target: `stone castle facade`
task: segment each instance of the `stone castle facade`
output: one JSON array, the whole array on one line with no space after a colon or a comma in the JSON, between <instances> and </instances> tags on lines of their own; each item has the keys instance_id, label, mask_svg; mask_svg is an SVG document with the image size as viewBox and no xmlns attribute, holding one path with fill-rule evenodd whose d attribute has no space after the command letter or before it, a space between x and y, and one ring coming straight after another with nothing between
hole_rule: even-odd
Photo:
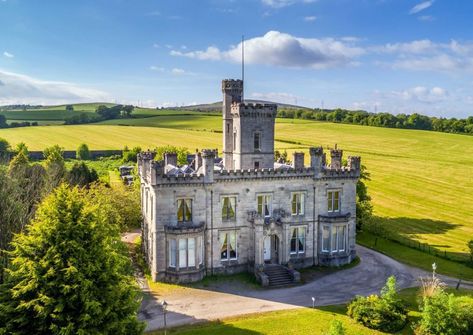
<instances>
[{"instance_id":1,"label":"stone castle facade","mask_svg":"<svg viewBox=\"0 0 473 335\"><path fill-rule=\"evenodd\" d=\"M155 161L153 152L143 152L139 157L138 162L141 187L144 250L153 280L158 281L187 282L199 280L208 275L233 273L247 271L254 273L263 284L266 279L265 270L269 264L281 264L296 279L296 269L320 264L334 266L350 263L355 258L356 210L356 184L360 175L360 157L348 157L348 166L342 166L342 150L330 150L331 164L326 164L325 153L321 147L310 148L310 166L304 166L304 152L295 152L291 165L274 161L274 135L277 106L272 104L246 104L242 102L243 81L239 80L224 80L222 84L223 98L223 158L218 158L216 150L204 150L196 154L192 162L185 166L178 166L176 153L166 153L164 161Z\"/></svg>"}]
</instances>

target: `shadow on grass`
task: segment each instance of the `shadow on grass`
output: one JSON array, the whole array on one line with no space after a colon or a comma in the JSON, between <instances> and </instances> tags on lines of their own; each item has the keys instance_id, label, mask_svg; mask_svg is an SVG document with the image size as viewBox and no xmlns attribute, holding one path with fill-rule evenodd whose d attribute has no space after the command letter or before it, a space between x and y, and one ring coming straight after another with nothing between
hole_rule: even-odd
<instances>
[{"instance_id":1,"label":"shadow on grass","mask_svg":"<svg viewBox=\"0 0 473 335\"><path fill-rule=\"evenodd\" d=\"M366 230L373 234L399 243L406 246L437 256L450 260L465 262L469 261L469 255L466 253L451 251L452 246L445 244L435 244L423 243L419 241L419 234L430 234L441 235L462 225L438 220L402 217L391 218L374 216L371 223L366 225Z\"/></svg>"}]
</instances>

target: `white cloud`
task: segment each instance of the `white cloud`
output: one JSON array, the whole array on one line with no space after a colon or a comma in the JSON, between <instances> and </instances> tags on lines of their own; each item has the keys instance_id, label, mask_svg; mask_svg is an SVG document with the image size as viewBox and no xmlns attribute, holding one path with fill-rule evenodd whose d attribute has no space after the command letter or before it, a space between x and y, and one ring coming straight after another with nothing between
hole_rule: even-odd
<instances>
[{"instance_id":1,"label":"white cloud","mask_svg":"<svg viewBox=\"0 0 473 335\"><path fill-rule=\"evenodd\" d=\"M263 4L272 8L276 8L276 9L285 7L293 5L297 3L312 3L318 0L262 0L262 2Z\"/></svg>"},{"instance_id":2,"label":"white cloud","mask_svg":"<svg viewBox=\"0 0 473 335\"><path fill-rule=\"evenodd\" d=\"M283 33L276 31L270 31L263 36L245 40L245 61L249 64L266 64L270 65L294 68L310 68L319 69L351 65L355 64L354 59L364 54L364 50L351 43L331 38L318 39L314 38L302 38ZM180 56L203 60L223 60L235 62L239 62L241 58L241 42L237 46L233 46L229 49L225 51L220 51L216 46L211 46L202 51L183 52L174 50L169 53L174 56Z\"/></svg>"},{"instance_id":3,"label":"white cloud","mask_svg":"<svg viewBox=\"0 0 473 335\"><path fill-rule=\"evenodd\" d=\"M391 44L389 43L383 46L373 48L373 50L381 52L390 53L409 53L416 54L436 51L438 49L438 45L427 39L422 40L415 40L410 42L404 43L397 43Z\"/></svg>"},{"instance_id":4,"label":"white cloud","mask_svg":"<svg viewBox=\"0 0 473 335\"><path fill-rule=\"evenodd\" d=\"M17 104L41 104L45 105L84 102L111 101L109 95L101 91L83 87L72 83L53 81L46 81L34 78L24 75L0 70L0 105Z\"/></svg>"},{"instance_id":5,"label":"white cloud","mask_svg":"<svg viewBox=\"0 0 473 335\"><path fill-rule=\"evenodd\" d=\"M186 71L183 69L177 68L173 68L171 71L172 74L177 75L181 75L186 74Z\"/></svg>"},{"instance_id":6,"label":"white cloud","mask_svg":"<svg viewBox=\"0 0 473 335\"><path fill-rule=\"evenodd\" d=\"M164 72L165 70L165 68L156 66L150 66L150 70L160 72Z\"/></svg>"},{"instance_id":7,"label":"white cloud","mask_svg":"<svg viewBox=\"0 0 473 335\"><path fill-rule=\"evenodd\" d=\"M408 101L414 101L424 103L437 103L445 100L449 97L449 93L446 89L439 87L435 87L429 88L422 86L418 86L406 90L398 91L393 91L392 94L393 97Z\"/></svg>"},{"instance_id":8,"label":"white cloud","mask_svg":"<svg viewBox=\"0 0 473 335\"><path fill-rule=\"evenodd\" d=\"M428 22L434 21L436 19L433 16L429 15L422 15L417 18L421 21Z\"/></svg>"},{"instance_id":9,"label":"white cloud","mask_svg":"<svg viewBox=\"0 0 473 335\"><path fill-rule=\"evenodd\" d=\"M316 20L318 18L315 16L306 16L305 18L304 16L304 21L308 22L312 22Z\"/></svg>"},{"instance_id":10,"label":"white cloud","mask_svg":"<svg viewBox=\"0 0 473 335\"><path fill-rule=\"evenodd\" d=\"M11 53L7 51L4 51L3 54L5 57L10 58L14 58L15 56Z\"/></svg>"},{"instance_id":11,"label":"white cloud","mask_svg":"<svg viewBox=\"0 0 473 335\"><path fill-rule=\"evenodd\" d=\"M434 0L428 0L430 1L425 1L418 4L413 7L409 12L410 15L418 13L432 6L434 2Z\"/></svg>"}]
</instances>

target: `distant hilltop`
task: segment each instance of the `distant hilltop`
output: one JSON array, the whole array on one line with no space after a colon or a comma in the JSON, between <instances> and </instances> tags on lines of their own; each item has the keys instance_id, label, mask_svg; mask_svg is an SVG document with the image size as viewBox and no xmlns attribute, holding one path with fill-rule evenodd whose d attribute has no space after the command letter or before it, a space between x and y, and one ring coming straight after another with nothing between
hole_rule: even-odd
<instances>
[{"instance_id":1,"label":"distant hilltop","mask_svg":"<svg viewBox=\"0 0 473 335\"><path fill-rule=\"evenodd\" d=\"M212 103L204 104L191 105L175 107L170 107L165 109L185 110L206 111L222 111L222 101ZM245 103L273 104L276 104L278 107L278 109L291 109L306 110L310 110L310 108L290 104L278 103L269 101L259 100L245 99Z\"/></svg>"}]
</instances>

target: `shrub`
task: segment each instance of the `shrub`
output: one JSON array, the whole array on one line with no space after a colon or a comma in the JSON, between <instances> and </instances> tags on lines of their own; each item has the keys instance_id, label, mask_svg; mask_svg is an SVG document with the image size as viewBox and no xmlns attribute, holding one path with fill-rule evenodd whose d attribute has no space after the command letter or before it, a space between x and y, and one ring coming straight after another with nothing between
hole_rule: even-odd
<instances>
[{"instance_id":1,"label":"shrub","mask_svg":"<svg viewBox=\"0 0 473 335\"><path fill-rule=\"evenodd\" d=\"M473 264L473 240L470 240L467 245L468 245L470 257L470 260Z\"/></svg>"},{"instance_id":2,"label":"shrub","mask_svg":"<svg viewBox=\"0 0 473 335\"><path fill-rule=\"evenodd\" d=\"M345 331L343 325L341 321L335 319L331 322L330 327L328 332L324 333L324 335L345 335Z\"/></svg>"},{"instance_id":3,"label":"shrub","mask_svg":"<svg viewBox=\"0 0 473 335\"><path fill-rule=\"evenodd\" d=\"M407 311L402 302L398 297L396 290L396 281L394 276L391 276L387 281L381 292L381 296L375 295L371 295L367 297L359 296L354 299L349 305L347 314L356 321L369 328L383 331L392 332L397 331L403 328L407 321Z\"/></svg>"},{"instance_id":4,"label":"shrub","mask_svg":"<svg viewBox=\"0 0 473 335\"><path fill-rule=\"evenodd\" d=\"M83 162L79 163L75 163L71 170L67 174L67 181L70 185L75 186L86 187L90 184L98 180L99 179L96 171L92 168L89 169L87 165Z\"/></svg>"},{"instance_id":5,"label":"shrub","mask_svg":"<svg viewBox=\"0 0 473 335\"><path fill-rule=\"evenodd\" d=\"M168 145L166 146L162 146L155 149L156 153L155 160L163 160L164 158L164 154L167 153L176 153L177 155L178 163L179 165L183 165L187 164L187 155L189 152L187 148L183 147L179 147Z\"/></svg>"},{"instance_id":6,"label":"shrub","mask_svg":"<svg viewBox=\"0 0 473 335\"><path fill-rule=\"evenodd\" d=\"M123 151L123 163L133 162L136 163L137 159L137 155L142 151L140 147L134 147L134 148L130 150L126 147L125 147Z\"/></svg>"},{"instance_id":7,"label":"shrub","mask_svg":"<svg viewBox=\"0 0 473 335\"><path fill-rule=\"evenodd\" d=\"M89 160L90 158L90 154L88 146L84 143L81 143L76 152L76 158L80 160Z\"/></svg>"},{"instance_id":8,"label":"shrub","mask_svg":"<svg viewBox=\"0 0 473 335\"><path fill-rule=\"evenodd\" d=\"M448 294L444 290L440 290L431 296L424 297L421 307L422 312L420 321L417 326L415 333L421 335L440 335L473 334L473 299L469 297L456 297L452 294Z\"/></svg>"}]
</instances>

